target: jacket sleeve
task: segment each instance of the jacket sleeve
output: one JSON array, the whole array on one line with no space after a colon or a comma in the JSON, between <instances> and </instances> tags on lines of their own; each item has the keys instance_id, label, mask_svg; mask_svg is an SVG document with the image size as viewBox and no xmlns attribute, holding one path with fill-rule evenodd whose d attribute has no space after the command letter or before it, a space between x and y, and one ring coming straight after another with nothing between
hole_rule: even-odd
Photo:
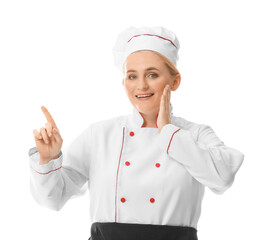
<instances>
[{"instance_id":1,"label":"jacket sleeve","mask_svg":"<svg viewBox=\"0 0 268 240\"><path fill-rule=\"evenodd\" d=\"M33 197L37 203L50 209L57 211L59 211L70 198L75 198L85 193L87 189L86 183L89 179L89 172L91 156L90 157L91 143L91 126L89 126L81 133L66 147L60 153L58 158L50 161L48 164L39 165L40 157L36 147L31 148L29 151L30 179L30 190Z\"/></svg>"},{"instance_id":2,"label":"jacket sleeve","mask_svg":"<svg viewBox=\"0 0 268 240\"><path fill-rule=\"evenodd\" d=\"M236 174L243 162L244 158L244 154L233 148L225 146L223 142L218 138L210 126L202 124L197 125L197 133L195 138L194 135L190 130L186 130L172 124L167 124L162 129L160 133L159 143L161 148L165 151L167 155L185 166L189 173L197 180L204 185L210 188L214 193L221 194L227 190L233 183Z\"/></svg>"}]
</instances>

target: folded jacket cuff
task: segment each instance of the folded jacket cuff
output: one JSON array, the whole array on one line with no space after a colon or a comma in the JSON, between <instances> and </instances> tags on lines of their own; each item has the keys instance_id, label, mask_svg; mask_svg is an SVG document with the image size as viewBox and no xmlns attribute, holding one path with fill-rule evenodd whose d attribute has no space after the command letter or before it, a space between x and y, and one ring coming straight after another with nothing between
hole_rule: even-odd
<instances>
[{"instance_id":1,"label":"folded jacket cuff","mask_svg":"<svg viewBox=\"0 0 268 240\"><path fill-rule=\"evenodd\" d=\"M159 141L158 141L160 148L168 154L169 148L170 148L172 143L172 139L175 133L176 134L181 134L181 131L185 131L180 128L181 127L176 126L173 124L166 124L161 130L159 137Z\"/></svg>"},{"instance_id":2,"label":"folded jacket cuff","mask_svg":"<svg viewBox=\"0 0 268 240\"><path fill-rule=\"evenodd\" d=\"M61 150L57 159L54 159L49 162L46 164L39 165L40 157L40 155L36 147L34 147L30 149L28 154L29 156L29 164L31 169L37 173L43 175L48 174L55 171L59 170L62 166L63 155Z\"/></svg>"}]
</instances>

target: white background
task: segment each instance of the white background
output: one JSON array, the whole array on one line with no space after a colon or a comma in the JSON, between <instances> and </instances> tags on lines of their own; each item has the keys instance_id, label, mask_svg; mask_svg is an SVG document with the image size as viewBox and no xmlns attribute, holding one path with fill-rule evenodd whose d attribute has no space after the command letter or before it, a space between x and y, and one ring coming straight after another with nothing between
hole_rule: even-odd
<instances>
[{"instance_id":1,"label":"white background","mask_svg":"<svg viewBox=\"0 0 268 240\"><path fill-rule=\"evenodd\" d=\"M169 0L161 1L152 0L132 1L74 1L64 0L28 1L1 0L0 5L0 78L1 144L1 223L0 239L36 239L41 240L52 239L88 239L90 235L89 202L88 192L81 197L68 201L60 211L53 211L37 204L30 194L29 183L30 170L28 162L28 149L35 146L32 129L40 129L47 122L40 107L45 105L54 118L64 139L63 148L91 123L97 121L131 113L132 107L123 88L121 72L113 65L112 48L119 32L130 26L150 26L161 25L172 30L177 36L180 42L178 68L182 76L181 85L171 96L174 116L180 116L191 121L210 125L225 145L237 149L245 154L245 160L236 176L233 186L220 196L206 188L201 215L198 225L198 236L200 240L267 239L267 166L267 114L268 48L267 25L268 19L266 1L239 1L235 0L215 1L173 1Z\"/></svg>"}]
</instances>

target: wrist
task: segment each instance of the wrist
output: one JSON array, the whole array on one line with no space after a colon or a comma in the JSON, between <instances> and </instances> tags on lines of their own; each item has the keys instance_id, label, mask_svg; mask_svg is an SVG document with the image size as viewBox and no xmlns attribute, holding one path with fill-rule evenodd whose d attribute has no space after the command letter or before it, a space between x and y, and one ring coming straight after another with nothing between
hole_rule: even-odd
<instances>
[{"instance_id":1,"label":"wrist","mask_svg":"<svg viewBox=\"0 0 268 240\"><path fill-rule=\"evenodd\" d=\"M40 158L39 164L41 165L49 163L52 159L50 159Z\"/></svg>"}]
</instances>

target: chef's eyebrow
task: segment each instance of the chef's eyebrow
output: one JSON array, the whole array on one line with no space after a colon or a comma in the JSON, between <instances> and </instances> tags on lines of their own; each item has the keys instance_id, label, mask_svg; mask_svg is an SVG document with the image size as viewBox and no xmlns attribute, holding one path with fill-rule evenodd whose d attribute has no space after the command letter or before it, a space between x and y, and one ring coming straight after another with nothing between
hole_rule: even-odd
<instances>
[{"instance_id":1,"label":"chef's eyebrow","mask_svg":"<svg viewBox=\"0 0 268 240\"><path fill-rule=\"evenodd\" d=\"M148 67L150 68L146 68L145 71L154 70L160 71L158 69L153 67ZM130 72L136 72L136 70L128 70L127 73Z\"/></svg>"}]
</instances>

